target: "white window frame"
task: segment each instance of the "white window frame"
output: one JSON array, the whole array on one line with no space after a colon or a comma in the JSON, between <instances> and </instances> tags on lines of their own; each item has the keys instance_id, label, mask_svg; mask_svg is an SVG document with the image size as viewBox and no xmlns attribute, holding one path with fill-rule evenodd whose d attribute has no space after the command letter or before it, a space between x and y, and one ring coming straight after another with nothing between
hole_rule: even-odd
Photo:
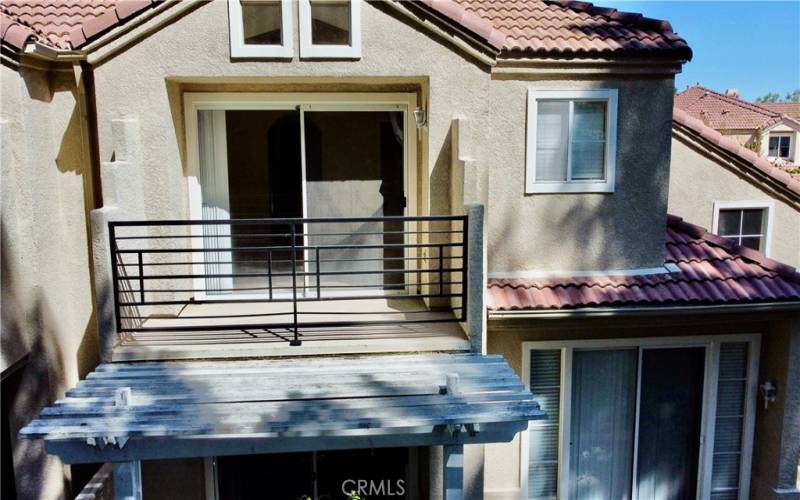
<instances>
[{"instance_id":1,"label":"white window frame","mask_svg":"<svg viewBox=\"0 0 800 500\"><path fill-rule=\"evenodd\" d=\"M357 59L361 57L361 0L350 0L350 31L351 45L321 45L312 43L312 21L310 0L299 0L299 25L300 57L309 59L324 58Z\"/></svg>"},{"instance_id":2,"label":"white window frame","mask_svg":"<svg viewBox=\"0 0 800 500\"><path fill-rule=\"evenodd\" d=\"M292 0L275 0L281 3L281 17L282 21L281 30L282 43L278 45L246 44L244 38L243 10L239 0L229 0L228 4L229 10L229 25L231 58L293 58L293 4Z\"/></svg>"},{"instance_id":3,"label":"white window frame","mask_svg":"<svg viewBox=\"0 0 800 500\"><path fill-rule=\"evenodd\" d=\"M550 90L528 89L527 127L526 184L526 193L613 193L615 188L615 175L617 138L618 89L586 90ZM539 100L602 101L607 102L606 132L605 179L597 180L536 181L536 149L538 105ZM569 140L572 136L572 111L570 111ZM570 162L569 153L571 146L568 150L568 177L570 168Z\"/></svg>"},{"instance_id":4,"label":"white window frame","mask_svg":"<svg viewBox=\"0 0 800 500\"><path fill-rule=\"evenodd\" d=\"M404 116L403 131L406 139L404 147L404 192L407 199L404 216L417 216L417 133L413 118L413 112L417 104L417 93L262 93L186 92L184 96L184 116L187 150L187 179L190 220L202 220L202 191L200 181L200 143L197 118L199 110L287 110L300 108L303 112L310 111L402 111ZM218 297L201 291L205 286L203 278L194 278L193 283L195 300L208 300ZM192 249L203 249L201 226L192 225ZM204 275L203 252L193 252L193 272L198 275ZM263 294L227 294L225 298L245 301L264 298ZM304 167L302 172L303 192L303 217L307 217L306 173ZM416 286L417 273L410 272L408 286ZM414 233L405 235L405 244L413 244ZM406 257L411 257L414 248L407 248ZM414 223L408 231L419 231Z\"/></svg>"},{"instance_id":5,"label":"white window frame","mask_svg":"<svg viewBox=\"0 0 800 500\"><path fill-rule=\"evenodd\" d=\"M781 159L791 161L794 156L795 143L794 132L771 132L767 134L767 142L766 146L768 159L772 160ZM769 142L772 137L780 138L785 137L789 139L789 151L787 157L777 156L769 156Z\"/></svg>"},{"instance_id":6,"label":"white window frame","mask_svg":"<svg viewBox=\"0 0 800 500\"><path fill-rule=\"evenodd\" d=\"M763 201L715 201L713 207L712 233L719 236L719 215L721 210L733 210L762 209L766 211L766 215L765 219L766 227L764 233L764 243L762 252L769 257L771 254L771 239L773 223L774 203L771 199Z\"/></svg>"},{"instance_id":7,"label":"white window frame","mask_svg":"<svg viewBox=\"0 0 800 500\"><path fill-rule=\"evenodd\" d=\"M636 369L640 372L642 349L685 347L705 347L705 367L701 424L701 441L698 464L698 478L697 499L710 500L716 415L720 347L722 343L748 342L747 377L745 399L745 409L739 477L739 500L747 500L749 496L754 431L758 389L758 377L761 334L731 334L724 335L595 339L567 341L536 341L522 342L522 377L526 390L530 390L530 351L561 349L561 385L558 453L559 457L557 491L557 498L569 498L569 430L571 426L572 358L574 349L637 348L640 358ZM521 433L520 486L520 498L526 500L528 491L529 435L528 431ZM636 499L635 483L636 485L635 463L638 444L638 423L640 380L640 373L637 378L637 422L635 426L634 463L632 498Z\"/></svg>"}]
</instances>

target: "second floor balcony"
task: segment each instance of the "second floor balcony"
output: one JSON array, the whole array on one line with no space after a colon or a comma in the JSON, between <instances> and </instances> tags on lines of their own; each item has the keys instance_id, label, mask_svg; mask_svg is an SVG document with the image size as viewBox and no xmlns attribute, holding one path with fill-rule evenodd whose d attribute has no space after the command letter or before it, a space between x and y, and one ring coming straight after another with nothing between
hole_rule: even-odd
<instances>
[{"instance_id":1,"label":"second floor balcony","mask_svg":"<svg viewBox=\"0 0 800 500\"><path fill-rule=\"evenodd\" d=\"M467 318L468 216L320 218L135 221L109 222L113 293L118 341L112 354L115 360L272 356L382 352L465 351L471 347L463 326Z\"/></svg>"}]
</instances>

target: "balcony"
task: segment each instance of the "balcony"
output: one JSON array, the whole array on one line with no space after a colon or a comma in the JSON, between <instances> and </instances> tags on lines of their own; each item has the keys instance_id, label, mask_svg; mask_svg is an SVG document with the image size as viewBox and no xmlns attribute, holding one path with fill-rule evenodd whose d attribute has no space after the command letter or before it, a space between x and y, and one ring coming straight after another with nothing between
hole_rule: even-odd
<instances>
[{"instance_id":1,"label":"balcony","mask_svg":"<svg viewBox=\"0 0 800 500\"><path fill-rule=\"evenodd\" d=\"M394 217L131 221L109 222L114 308L118 341L113 353L113 360L170 359L390 352L467 351L471 346L462 326L467 315L467 216Z\"/></svg>"}]
</instances>

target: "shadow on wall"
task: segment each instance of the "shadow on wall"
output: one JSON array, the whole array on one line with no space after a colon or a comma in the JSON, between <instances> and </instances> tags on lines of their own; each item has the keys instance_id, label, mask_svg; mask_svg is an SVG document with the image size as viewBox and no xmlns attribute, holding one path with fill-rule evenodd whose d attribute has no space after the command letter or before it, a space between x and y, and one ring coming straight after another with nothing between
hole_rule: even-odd
<instances>
[{"instance_id":1,"label":"shadow on wall","mask_svg":"<svg viewBox=\"0 0 800 500\"><path fill-rule=\"evenodd\" d=\"M615 192L607 194L525 194L525 166L519 169L519 179L513 179L513 188L505 191L493 190L494 196L487 208L491 223L489 244L490 266L504 270L548 269L536 262L549 262L553 271L568 268L588 270L652 267L663 264L665 253L664 241L669 180L671 114L665 111L663 95L652 96L653 105L638 105L650 102L647 96L655 91L651 83L638 84L628 81L619 101L615 179ZM538 220L520 220L523 209L526 213L547 214ZM492 165L488 165L490 183L507 184L506 180L493 180L491 173ZM658 87L659 94L669 90L666 84ZM513 196L515 202L505 201L501 196ZM652 117L664 115L664 119L657 122ZM598 81L597 87L611 86Z\"/></svg>"}]
</instances>

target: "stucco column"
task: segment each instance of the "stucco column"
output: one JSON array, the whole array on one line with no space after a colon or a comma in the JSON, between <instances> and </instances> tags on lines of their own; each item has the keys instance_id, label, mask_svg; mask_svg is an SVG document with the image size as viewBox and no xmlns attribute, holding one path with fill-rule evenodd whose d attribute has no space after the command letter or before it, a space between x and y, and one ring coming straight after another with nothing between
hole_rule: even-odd
<instances>
[{"instance_id":1,"label":"stucco column","mask_svg":"<svg viewBox=\"0 0 800 500\"><path fill-rule=\"evenodd\" d=\"M473 352L485 353L486 317L484 297L486 285L486 271L484 212L484 206L479 204L471 204L466 206L469 219L468 224L468 237L467 248L468 256L466 264L468 268L467 275L467 321L469 337Z\"/></svg>"}]
</instances>

